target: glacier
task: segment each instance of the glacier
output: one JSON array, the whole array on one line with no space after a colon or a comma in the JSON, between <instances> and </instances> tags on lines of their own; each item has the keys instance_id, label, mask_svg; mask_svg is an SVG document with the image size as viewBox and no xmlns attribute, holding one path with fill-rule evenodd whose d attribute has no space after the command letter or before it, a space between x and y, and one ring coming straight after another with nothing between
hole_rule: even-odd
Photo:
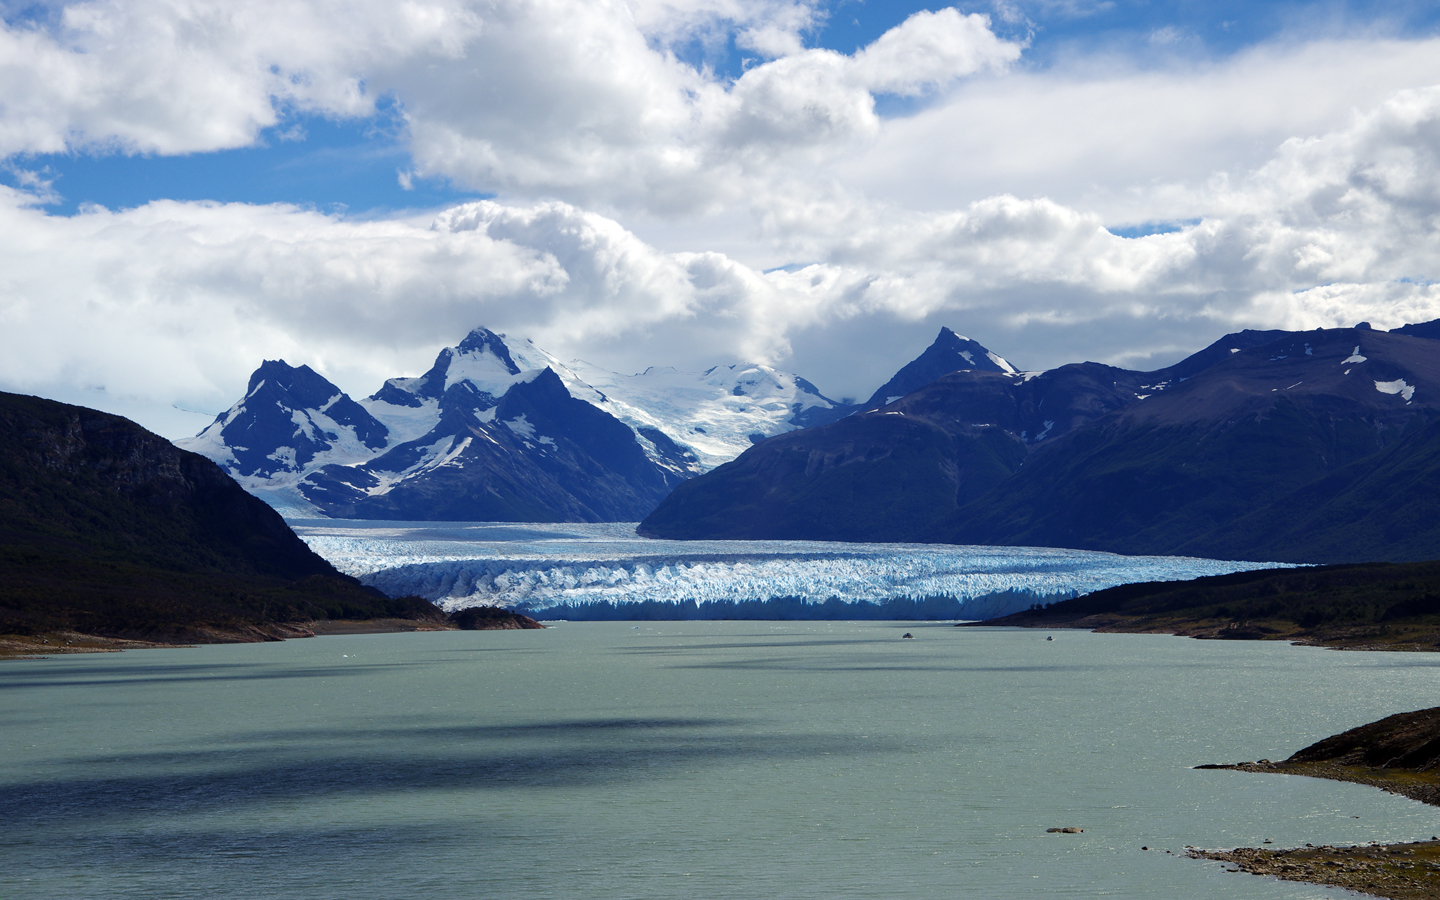
<instances>
[{"instance_id":1,"label":"glacier","mask_svg":"<svg viewBox=\"0 0 1440 900\"><path fill-rule=\"evenodd\" d=\"M289 524L312 548L342 571L392 596L419 595L450 612L473 606L502 606L545 618L546 610L571 610L594 604L732 604L787 599L818 605L834 600L850 604L948 597L958 602L961 618L988 618L1126 583L1177 580L1283 566L1277 563L1155 556L1132 556L1068 549L917 544L860 544L808 541L667 541L636 536L634 523L542 524L377 521L294 518Z\"/></svg>"}]
</instances>

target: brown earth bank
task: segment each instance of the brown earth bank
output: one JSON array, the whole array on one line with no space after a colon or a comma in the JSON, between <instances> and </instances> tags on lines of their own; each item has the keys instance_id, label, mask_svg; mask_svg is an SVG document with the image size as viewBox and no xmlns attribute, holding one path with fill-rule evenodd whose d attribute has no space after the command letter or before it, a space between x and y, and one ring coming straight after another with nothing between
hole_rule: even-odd
<instances>
[{"instance_id":1,"label":"brown earth bank","mask_svg":"<svg viewBox=\"0 0 1440 900\"><path fill-rule=\"evenodd\" d=\"M1440 650L1440 561L1413 563L1376 563L1261 570L1175 582L1158 582L1124 585L999 618L965 625L1089 630L1113 633L1157 633L1226 640L1282 640L1297 644L1357 650Z\"/></svg>"},{"instance_id":2,"label":"brown earth bank","mask_svg":"<svg viewBox=\"0 0 1440 900\"><path fill-rule=\"evenodd\" d=\"M1440 707L1398 714L1326 738L1277 763L1266 760L1220 765L1204 765L1197 768L1309 776L1369 785L1431 805L1440 806ZM1398 900L1440 899L1440 836L1426 842L1341 847L1325 845L1291 849L1237 848L1230 850L1186 849L1189 856L1232 863L1239 870L1283 879L1333 886Z\"/></svg>"}]
</instances>

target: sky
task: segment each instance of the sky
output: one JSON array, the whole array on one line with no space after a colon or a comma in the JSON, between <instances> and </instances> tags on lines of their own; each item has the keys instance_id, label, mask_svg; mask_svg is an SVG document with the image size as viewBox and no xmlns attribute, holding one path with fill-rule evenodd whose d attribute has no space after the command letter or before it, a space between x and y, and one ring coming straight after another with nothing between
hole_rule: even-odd
<instances>
[{"instance_id":1,"label":"sky","mask_svg":"<svg viewBox=\"0 0 1440 900\"><path fill-rule=\"evenodd\" d=\"M1161 368L1239 328L1389 327L1440 318L1440 10L1435 3L1007 0L952 6L871 0L252 0L139 0L61 4L0 2L0 387L120 412L173 439L193 434L243 395L249 375L265 358L309 365L358 398L392 376L423 373L439 351L479 325L621 372L755 362L802 374L832 398L866 397L948 325L1030 371L1088 359L1139 369Z\"/></svg>"}]
</instances>

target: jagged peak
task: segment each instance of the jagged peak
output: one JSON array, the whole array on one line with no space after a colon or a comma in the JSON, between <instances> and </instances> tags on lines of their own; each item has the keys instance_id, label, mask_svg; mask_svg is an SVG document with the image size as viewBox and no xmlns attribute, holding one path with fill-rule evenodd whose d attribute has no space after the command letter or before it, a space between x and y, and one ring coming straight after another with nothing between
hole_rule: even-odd
<instances>
[{"instance_id":1,"label":"jagged peak","mask_svg":"<svg viewBox=\"0 0 1440 900\"><path fill-rule=\"evenodd\" d=\"M478 327L471 330L457 347L453 348L455 352L467 354L486 353L494 356L503 362L511 374L517 374L521 371L512 358L505 335L493 332L483 327Z\"/></svg>"},{"instance_id":2,"label":"jagged peak","mask_svg":"<svg viewBox=\"0 0 1440 900\"><path fill-rule=\"evenodd\" d=\"M935 379L954 371L973 370L1017 374L1017 369L1005 359L972 339L959 334L947 327L942 327L934 341L922 354L900 369L892 379L875 392L866 404L866 408L878 408L927 384Z\"/></svg>"},{"instance_id":3,"label":"jagged peak","mask_svg":"<svg viewBox=\"0 0 1440 900\"><path fill-rule=\"evenodd\" d=\"M272 386L291 395L305 407L316 407L341 393L339 388L307 365L292 366L282 360L265 360L252 374L247 385L246 396L251 396L264 385Z\"/></svg>"}]
</instances>

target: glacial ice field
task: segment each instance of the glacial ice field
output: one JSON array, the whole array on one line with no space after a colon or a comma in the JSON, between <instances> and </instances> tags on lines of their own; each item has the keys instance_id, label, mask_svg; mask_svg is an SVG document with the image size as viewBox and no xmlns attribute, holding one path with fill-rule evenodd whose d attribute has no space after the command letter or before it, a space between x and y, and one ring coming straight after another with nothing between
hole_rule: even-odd
<instances>
[{"instance_id":1,"label":"glacial ice field","mask_svg":"<svg viewBox=\"0 0 1440 900\"><path fill-rule=\"evenodd\" d=\"M715 603L793 598L819 604L834 598L847 603L943 597L959 600L965 618L992 618L1030 606L1126 583L1185 579L1272 567L1280 564L1156 556L1132 556L1064 549L906 544L863 544L803 541L665 541L636 536L634 523L574 524L533 524L311 519L294 519L289 523L311 547L341 570L393 596L412 594L432 600L448 612L472 606L505 606L543 616L548 608L610 602Z\"/></svg>"}]
</instances>

